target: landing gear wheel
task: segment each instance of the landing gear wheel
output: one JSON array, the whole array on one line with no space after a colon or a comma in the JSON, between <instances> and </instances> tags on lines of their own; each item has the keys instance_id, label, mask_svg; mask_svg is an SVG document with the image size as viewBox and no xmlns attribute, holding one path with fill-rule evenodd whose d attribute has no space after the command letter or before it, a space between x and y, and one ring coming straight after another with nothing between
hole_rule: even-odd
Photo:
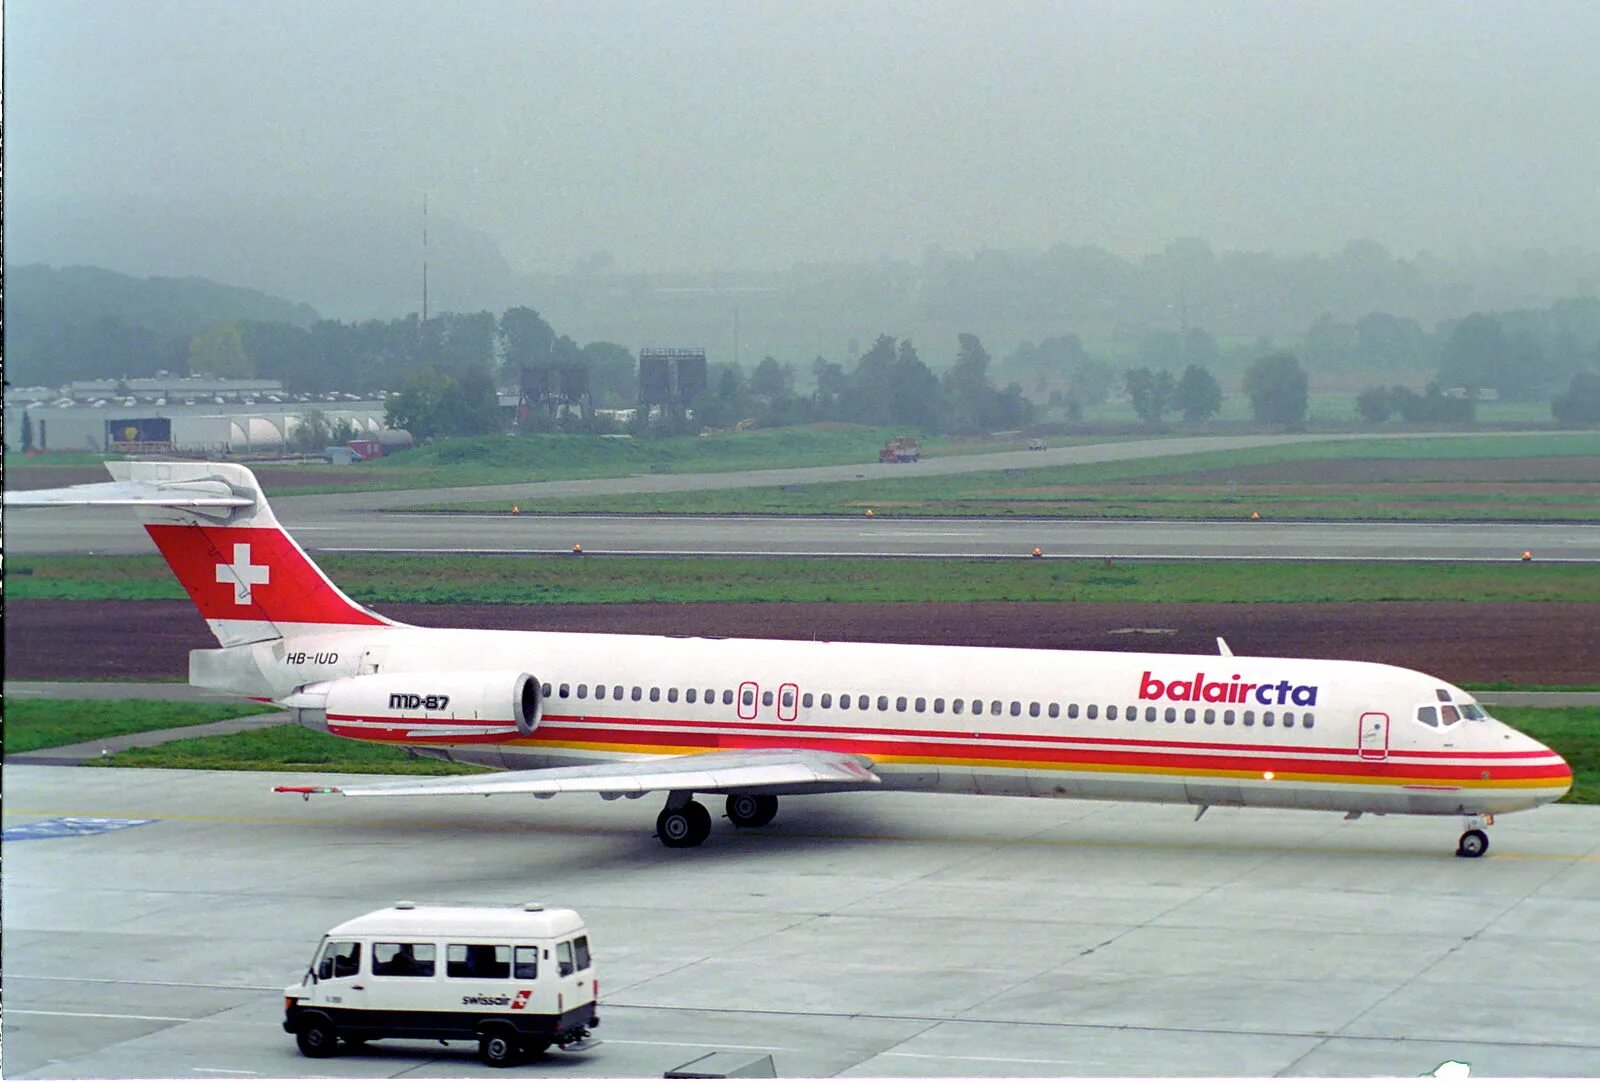
<instances>
[{"instance_id":1,"label":"landing gear wheel","mask_svg":"<svg viewBox=\"0 0 1600 1083\"><path fill-rule=\"evenodd\" d=\"M513 1066L518 1062L521 1048L509 1032L502 1030L495 1030L482 1035L480 1039L480 1057L486 1065L496 1068L505 1068Z\"/></svg>"},{"instance_id":2,"label":"landing gear wheel","mask_svg":"<svg viewBox=\"0 0 1600 1083\"><path fill-rule=\"evenodd\" d=\"M663 809L657 820L657 834L661 842L669 848L689 848L701 845L709 835L711 824L710 814L701 803L690 800L680 807Z\"/></svg>"},{"instance_id":3,"label":"landing gear wheel","mask_svg":"<svg viewBox=\"0 0 1600 1083\"><path fill-rule=\"evenodd\" d=\"M312 1018L303 1022L296 1035L296 1044L302 1055L311 1058L324 1058L334 1056L338 1051L338 1038L337 1029L331 1021L325 1018Z\"/></svg>"},{"instance_id":4,"label":"landing gear wheel","mask_svg":"<svg viewBox=\"0 0 1600 1083\"><path fill-rule=\"evenodd\" d=\"M1489 847L1489 839L1484 831L1476 829L1465 831L1460 837L1456 856L1466 858L1475 858L1482 857L1487 851Z\"/></svg>"},{"instance_id":5,"label":"landing gear wheel","mask_svg":"<svg viewBox=\"0 0 1600 1083\"><path fill-rule=\"evenodd\" d=\"M726 803L726 816L736 826L742 828L751 828L764 826L773 820L778 810L778 797L769 795L741 794L733 794L728 797Z\"/></svg>"}]
</instances>

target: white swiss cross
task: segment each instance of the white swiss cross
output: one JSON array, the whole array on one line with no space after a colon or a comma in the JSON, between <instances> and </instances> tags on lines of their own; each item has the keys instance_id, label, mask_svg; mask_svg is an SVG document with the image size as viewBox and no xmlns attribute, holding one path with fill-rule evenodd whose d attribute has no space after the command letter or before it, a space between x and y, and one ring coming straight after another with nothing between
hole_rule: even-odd
<instances>
[{"instance_id":1,"label":"white swiss cross","mask_svg":"<svg viewBox=\"0 0 1600 1083\"><path fill-rule=\"evenodd\" d=\"M267 584L270 580L270 568L265 565L252 565L250 543L233 545L234 564L218 564L215 571L217 583L231 583L235 586L234 600L236 604L247 605L253 602L252 589L255 584Z\"/></svg>"}]
</instances>

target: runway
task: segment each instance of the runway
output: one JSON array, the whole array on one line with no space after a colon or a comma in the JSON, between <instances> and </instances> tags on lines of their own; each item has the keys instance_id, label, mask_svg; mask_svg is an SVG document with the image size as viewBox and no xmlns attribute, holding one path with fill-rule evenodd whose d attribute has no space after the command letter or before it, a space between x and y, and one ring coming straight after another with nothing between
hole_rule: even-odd
<instances>
[{"instance_id":1,"label":"runway","mask_svg":"<svg viewBox=\"0 0 1600 1083\"><path fill-rule=\"evenodd\" d=\"M1456 821L1214 809L1197 824L1188 809L969 797L875 794L787 799L774 827L742 834L721 821L700 851L670 853L649 837L654 801L298 801L268 794L279 775L5 766L6 1076L14 1078L484 1075L464 1044L379 1043L371 1054L308 1062L281 1030L281 987L297 977L327 926L396 900L509 905L531 899L579 908L591 927L602 991L600 1047L517 1069L519 1075L652 1077L714 1049L769 1051L780 1076L1420 1075L1453 1058L1480 1076L1584 1075L1600 1062L1600 993L1591 966L1600 938L1600 810L1559 805L1501 819L1486 860L1452 858ZM16 829L65 816L130 821L99 833L17 839Z\"/></svg>"},{"instance_id":2,"label":"runway","mask_svg":"<svg viewBox=\"0 0 1600 1083\"><path fill-rule=\"evenodd\" d=\"M567 553L577 544L588 554L679 555L707 554L918 557L1025 557L1037 546L1045 558L1289 559L1515 561L1527 550L1539 561L1600 562L1600 524L1320 523L857 518L456 515L411 513L300 511L279 515L299 542L310 552L489 553ZM116 509L25 509L7 515L7 549L14 555L53 553L132 554L154 552L154 547L129 514Z\"/></svg>"}]
</instances>

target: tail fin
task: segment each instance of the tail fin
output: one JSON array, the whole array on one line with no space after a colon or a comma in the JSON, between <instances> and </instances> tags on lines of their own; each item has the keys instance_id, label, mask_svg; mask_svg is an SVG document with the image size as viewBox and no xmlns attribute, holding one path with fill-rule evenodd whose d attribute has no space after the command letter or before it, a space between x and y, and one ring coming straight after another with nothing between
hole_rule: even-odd
<instances>
[{"instance_id":1,"label":"tail fin","mask_svg":"<svg viewBox=\"0 0 1600 1083\"><path fill-rule=\"evenodd\" d=\"M242 465L222 463L108 462L114 483L7 494L8 506L129 506L136 509L152 539L223 647L235 646L298 633L395 624L352 601L334 585L276 520L253 473Z\"/></svg>"}]
</instances>

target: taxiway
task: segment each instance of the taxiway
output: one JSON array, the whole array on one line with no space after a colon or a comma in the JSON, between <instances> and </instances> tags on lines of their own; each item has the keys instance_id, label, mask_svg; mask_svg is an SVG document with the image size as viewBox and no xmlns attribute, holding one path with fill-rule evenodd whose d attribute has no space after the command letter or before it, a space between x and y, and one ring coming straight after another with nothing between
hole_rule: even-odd
<instances>
[{"instance_id":1,"label":"taxiway","mask_svg":"<svg viewBox=\"0 0 1600 1083\"><path fill-rule=\"evenodd\" d=\"M1215 809L1197 824L1185 808L870 793L789 799L772 828L741 834L722 821L701 850L669 853L650 837L654 801L553 800L296 801L267 793L281 775L5 766L6 1076L17 1078L483 1075L468 1046L387 1041L368 1054L309 1062L280 1029L282 995L330 924L397 900L508 905L532 899L579 908L592 928L602 992L600 1047L516 1069L511 1075L650 1077L714 1049L769 1051L781 1076L1419 1075L1457 1059L1482 1076L1586 1075L1600 1062L1600 993L1591 970L1600 941L1600 810L1559 805L1501 819L1484 861L1452 858L1456 821Z\"/></svg>"}]
</instances>

